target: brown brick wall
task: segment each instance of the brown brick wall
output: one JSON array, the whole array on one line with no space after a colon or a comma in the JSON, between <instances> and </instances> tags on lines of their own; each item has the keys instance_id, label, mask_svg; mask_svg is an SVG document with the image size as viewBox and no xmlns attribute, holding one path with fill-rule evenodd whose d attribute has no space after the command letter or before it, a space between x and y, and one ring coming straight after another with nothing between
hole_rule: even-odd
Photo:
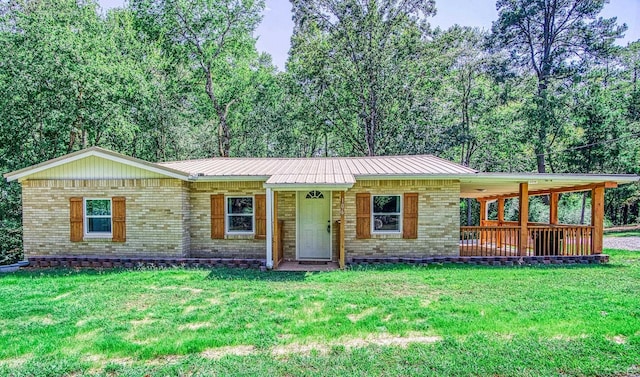
<instances>
[{"instance_id":1,"label":"brown brick wall","mask_svg":"<svg viewBox=\"0 0 640 377\"><path fill-rule=\"evenodd\" d=\"M24 249L27 257L37 255L89 255L112 256L186 256L188 252L188 239L183 234L183 226L188 220L189 214L184 204L188 188L186 183L176 179L116 179L114 180L28 180L22 183ZM122 196L126 198L126 242L116 243L108 239L86 239L82 242L70 242L69 197L91 197L96 198Z\"/></svg>"},{"instance_id":2,"label":"brown brick wall","mask_svg":"<svg viewBox=\"0 0 640 377\"><path fill-rule=\"evenodd\" d=\"M434 180L403 180L401 181L358 181L345 195L345 248L346 258L361 256L436 256L459 255L459 199L460 187L458 181ZM385 235L372 234L372 239L356 239L356 213L355 198L356 194L365 192L373 194L397 194L401 195L406 192L415 192L419 194L418 205L419 214L418 221L418 239L403 239L401 234ZM334 219L339 219L339 199L334 199Z\"/></svg>"}]
</instances>

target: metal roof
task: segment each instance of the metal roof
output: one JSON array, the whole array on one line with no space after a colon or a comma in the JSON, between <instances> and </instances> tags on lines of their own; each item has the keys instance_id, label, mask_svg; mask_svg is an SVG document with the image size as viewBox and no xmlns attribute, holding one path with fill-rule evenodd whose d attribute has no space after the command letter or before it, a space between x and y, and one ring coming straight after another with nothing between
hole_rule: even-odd
<instances>
[{"instance_id":1,"label":"metal roof","mask_svg":"<svg viewBox=\"0 0 640 377\"><path fill-rule=\"evenodd\" d=\"M265 179L267 184L353 184L356 178L403 177L408 177L475 174L476 170L430 155L416 155L413 156L340 157L308 158L216 158L159 163L163 166L187 173L200 179L215 178L252 177Z\"/></svg>"},{"instance_id":2,"label":"metal roof","mask_svg":"<svg viewBox=\"0 0 640 377\"><path fill-rule=\"evenodd\" d=\"M430 155L357 157L297 158L216 158L158 163L152 163L96 147L92 147L16 171L4 174L7 180L27 179L32 175L45 170L90 156L94 156L157 173L174 178L193 181L239 181L243 180L264 181L266 187L281 187L296 188L318 186L346 189L352 186L356 180L379 179L391 180L400 179L454 179L460 181L461 197L484 198L518 192L518 183L529 182L529 191L541 191L601 182L629 183L638 181L639 177L635 175L504 173L480 173L470 168Z\"/></svg>"}]
</instances>

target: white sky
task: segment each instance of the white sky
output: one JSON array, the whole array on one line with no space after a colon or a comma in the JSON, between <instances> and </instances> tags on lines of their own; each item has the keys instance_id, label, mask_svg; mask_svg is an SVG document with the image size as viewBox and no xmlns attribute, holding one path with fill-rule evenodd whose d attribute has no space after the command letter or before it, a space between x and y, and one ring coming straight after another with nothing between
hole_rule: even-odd
<instances>
[{"instance_id":1,"label":"white sky","mask_svg":"<svg viewBox=\"0 0 640 377\"><path fill-rule=\"evenodd\" d=\"M257 46L258 50L271 54L274 63L282 70L287 59L293 25L291 18L291 4L289 0L266 0L266 8L263 16L263 20L256 32L258 37ZM456 24L490 29L492 23L497 17L497 12L495 6L495 0L436 0L437 15L430 20L433 27L439 26L444 29ZM618 23L627 23L628 29L624 39L617 41L621 45L625 45L629 42L640 39L640 0L613 0L605 6L601 16L608 18L613 17L618 17ZM104 10L116 7L122 7L126 0L98 0Z\"/></svg>"}]
</instances>

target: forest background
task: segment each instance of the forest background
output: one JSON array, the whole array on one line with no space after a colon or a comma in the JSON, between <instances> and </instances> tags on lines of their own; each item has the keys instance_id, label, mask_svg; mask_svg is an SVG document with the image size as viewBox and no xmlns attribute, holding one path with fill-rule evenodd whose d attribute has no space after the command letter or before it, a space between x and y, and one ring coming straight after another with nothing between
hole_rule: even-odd
<instances>
[{"instance_id":1,"label":"forest background","mask_svg":"<svg viewBox=\"0 0 640 377\"><path fill-rule=\"evenodd\" d=\"M270 55L257 51L255 33L266 5L260 0L131 0L124 6L103 12L95 0L0 0L0 172L5 173L91 146L99 146L149 161L228 156L283 157L433 154L482 171L577 173L640 173L640 40L621 46L616 43L628 27L615 19L601 17L604 0L497 0L498 16L490 30L455 25L444 30L429 25L438 5L432 0L291 0L294 27L284 71L276 68ZM0 180L0 264L22 258L20 185ZM605 208L607 226L640 223L640 185L634 184L607 191ZM567 223L589 223L589 194L564 194L560 203L560 221ZM478 209L475 200L461 200L461 224L478 224ZM544 197L533 199L529 215L532 222L549 219ZM517 218L517 201L508 200L506 219Z\"/></svg>"}]
</instances>

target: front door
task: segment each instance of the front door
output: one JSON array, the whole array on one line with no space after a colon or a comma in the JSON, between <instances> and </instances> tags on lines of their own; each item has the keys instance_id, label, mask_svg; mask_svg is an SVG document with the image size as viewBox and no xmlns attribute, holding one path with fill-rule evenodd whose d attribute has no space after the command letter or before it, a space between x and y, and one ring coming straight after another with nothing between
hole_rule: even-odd
<instances>
[{"instance_id":1,"label":"front door","mask_svg":"<svg viewBox=\"0 0 640 377\"><path fill-rule=\"evenodd\" d=\"M330 211L330 191L322 191L312 190L298 193L298 259L303 260L331 260L331 234Z\"/></svg>"}]
</instances>

